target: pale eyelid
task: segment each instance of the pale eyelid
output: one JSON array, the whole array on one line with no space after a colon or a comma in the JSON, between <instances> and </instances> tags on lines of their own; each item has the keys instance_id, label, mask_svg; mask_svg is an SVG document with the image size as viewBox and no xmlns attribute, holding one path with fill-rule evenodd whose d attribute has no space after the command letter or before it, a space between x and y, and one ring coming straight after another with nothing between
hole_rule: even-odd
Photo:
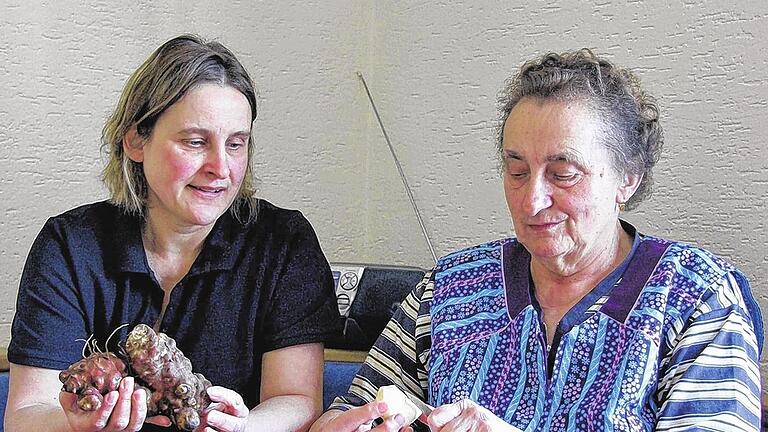
<instances>
[{"instance_id":1,"label":"pale eyelid","mask_svg":"<svg viewBox=\"0 0 768 432\"><path fill-rule=\"evenodd\" d=\"M227 145L230 149L238 150L240 149L247 148L247 142L236 141L234 142L228 142Z\"/></svg>"},{"instance_id":2,"label":"pale eyelid","mask_svg":"<svg viewBox=\"0 0 768 432\"><path fill-rule=\"evenodd\" d=\"M250 137L251 137L249 132L238 132L231 135L230 136L227 141L229 143L236 143L244 145L247 145L250 141Z\"/></svg>"},{"instance_id":3,"label":"pale eyelid","mask_svg":"<svg viewBox=\"0 0 768 432\"><path fill-rule=\"evenodd\" d=\"M553 174L553 176L556 180L561 181L570 181L575 179L581 176L581 173L575 172L574 173L564 174L556 174L558 173Z\"/></svg>"},{"instance_id":4,"label":"pale eyelid","mask_svg":"<svg viewBox=\"0 0 768 432\"><path fill-rule=\"evenodd\" d=\"M524 163L523 159L516 153L508 150L504 150L503 154L502 152L503 169L507 174L513 177L517 178L527 173L526 170L519 166L519 163ZM517 166L517 169L512 169L513 165Z\"/></svg>"},{"instance_id":5,"label":"pale eyelid","mask_svg":"<svg viewBox=\"0 0 768 432\"><path fill-rule=\"evenodd\" d=\"M568 174L563 174L556 172L560 170L550 169L551 175L555 180L567 182L577 180L581 177L586 174L586 163L578 152L568 150L563 152L548 156L546 160L548 164L556 164L558 163L571 165L573 169L568 169ZM510 162L525 162L525 158L513 150L507 149L503 149L502 158L505 163L504 167L508 175L514 179L519 179L528 173L526 172L516 172L506 165Z\"/></svg>"},{"instance_id":6,"label":"pale eyelid","mask_svg":"<svg viewBox=\"0 0 768 432\"><path fill-rule=\"evenodd\" d=\"M549 167L549 172L551 172L553 176L558 177L568 177L579 176L587 174L587 172L583 166L577 161L558 160L550 163L552 164Z\"/></svg>"},{"instance_id":7,"label":"pale eyelid","mask_svg":"<svg viewBox=\"0 0 768 432\"><path fill-rule=\"evenodd\" d=\"M236 138L238 139L242 139L244 143L248 142L250 138L250 131L240 131L234 133L230 135L230 139Z\"/></svg>"},{"instance_id":8,"label":"pale eyelid","mask_svg":"<svg viewBox=\"0 0 768 432\"><path fill-rule=\"evenodd\" d=\"M202 146L206 144L206 140L202 138L189 138L188 139L184 139L180 140L186 145L192 146L194 147L198 147Z\"/></svg>"}]
</instances>

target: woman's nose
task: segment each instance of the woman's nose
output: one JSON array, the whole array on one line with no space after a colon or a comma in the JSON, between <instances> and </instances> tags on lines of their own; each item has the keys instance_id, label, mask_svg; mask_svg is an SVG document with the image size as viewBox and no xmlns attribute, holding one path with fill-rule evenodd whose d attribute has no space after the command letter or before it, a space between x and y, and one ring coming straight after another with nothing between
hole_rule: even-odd
<instances>
[{"instance_id":1,"label":"woman's nose","mask_svg":"<svg viewBox=\"0 0 768 432\"><path fill-rule=\"evenodd\" d=\"M523 199L523 203L524 209L529 216L534 216L543 210L552 206L551 188L544 179L537 178L533 178L526 184L526 192Z\"/></svg>"},{"instance_id":2,"label":"woman's nose","mask_svg":"<svg viewBox=\"0 0 768 432\"><path fill-rule=\"evenodd\" d=\"M211 146L206 158L206 171L208 172L217 178L227 178L229 175L229 163L225 145L218 145L214 146Z\"/></svg>"}]
</instances>

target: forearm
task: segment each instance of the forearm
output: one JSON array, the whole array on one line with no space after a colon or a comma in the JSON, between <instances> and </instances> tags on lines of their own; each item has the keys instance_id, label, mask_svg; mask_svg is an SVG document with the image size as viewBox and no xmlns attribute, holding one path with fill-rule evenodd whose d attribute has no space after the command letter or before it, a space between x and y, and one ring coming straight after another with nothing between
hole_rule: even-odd
<instances>
[{"instance_id":1,"label":"forearm","mask_svg":"<svg viewBox=\"0 0 768 432\"><path fill-rule=\"evenodd\" d=\"M7 432L35 432L39 431L60 432L70 432L71 428L61 407L57 405L36 405L22 408L12 411L7 411L5 415L5 426L4 430Z\"/></svg>"},{"instance_id":2,"label":"forearm","mask_svg":"<svg viewBox=\"0 0 768 432\"><path fill-rule=\"evenodd\" d=\"M247 432L255 431L294 432L305 432L309 430L313 422L321 414L321 409L311 397L299 395L274 396L264 401L250 411L246 427Z\"/></svg>"}]
</instances>

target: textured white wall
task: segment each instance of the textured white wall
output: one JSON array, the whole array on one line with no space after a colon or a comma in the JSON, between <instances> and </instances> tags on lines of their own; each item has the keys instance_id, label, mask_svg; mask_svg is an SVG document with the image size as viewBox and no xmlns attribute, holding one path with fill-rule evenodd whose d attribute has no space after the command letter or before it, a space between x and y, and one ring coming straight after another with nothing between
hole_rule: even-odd
<instances>
[{"instance_id":1,"label":"textured white wall","mask_svg":"<svg viewBox=\"0 0 768 432\"><path fill-rule=\"evenodd\" d=\"M279 205L302 209L314 224L329 260L380 262L430 266L431 258L355 71L363 71L410 183L438 254L512 233L493 156L497 92L524 59L549 51L589 47L638 72L648 90L660 99L667 149L656 171L656 195L627 217L644 232L694 242L730 258L746 272L763 307L768 306L768 229L763 219L768 192L768 161L761 148L768 131L768 4L763 0L738 1L733 5L707 0L667 1L558 0L521 2L499 1L362 1L352 0L285 2L133 2L90 1L64 6L59 2L6 0L0 4L0 328L0 346L7 346L19 275L29 247L46 218L77 205L106 197L98 178L102 162L98 152L101 125L111 109L128 74L162 41L184 31L218 39L235 51L252 74L259 90L260 111L255 131L258 154L256 164L263 196Z\"/></svg>"}]
</instances>

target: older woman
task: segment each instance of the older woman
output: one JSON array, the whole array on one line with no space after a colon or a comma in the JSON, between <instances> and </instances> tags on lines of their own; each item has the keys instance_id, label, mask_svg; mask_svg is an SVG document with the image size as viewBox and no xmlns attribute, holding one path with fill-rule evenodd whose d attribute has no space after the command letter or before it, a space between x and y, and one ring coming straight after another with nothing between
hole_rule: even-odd
<instances>
[{"instance_id":1,"label":"older woman","mask_svg":"<svg viewBox=\"0 0 768 432\"><path fill-rule=\"evenodd\" d=\"M550 54L524 65L504 92L499 144L505 194L517 237L483 244L444 256L407 298L376 343L350 389L313 425L313 431L363 431L387 409L386 403L371 403L379 386L393 384L437 407L425 420L433 431L699 430L758 431L760 418L758 357L762 341L762 319L744 274L728 262L698 247L642 234L619 216L648 195L652 168L661 150L662 132L655 104L630 73L585 50L558 55ZM399 415L385 421L373 430L408 429Z\"/></svg>"},{"instance_id":2,"label":"older woman","mask_svg":"<svg viewBox=\"0 0 768 432\"><path fill-rule=\"evenodd\" d=\"M74 394L60 393L59 371L81 358L82 341L91 337L103 346L111 332L123 324L145 323L173 337L194 366L214 384L207 392L214 402L198 430L235 431L305 431L321 411L323 356L322 342L334 332L339 320L330 270L310 223L299 212L282 209L255 197L250 161L253 151L251 132L257 102L250 76L232 53L221 44L181 35L160 46L128 80L116 109L105 125L102 139L110 158L103 175L112 200L82 206L48 220L32 247L22 277L9 350L10 388L5 423L7 431L105 431L168 430L168 417L147 418L146 394L129 378L123 379L118 391L107 393L99 410L79 410ZM125 338L127 327L112 342Z\"/></svg>"}]
</instances>

